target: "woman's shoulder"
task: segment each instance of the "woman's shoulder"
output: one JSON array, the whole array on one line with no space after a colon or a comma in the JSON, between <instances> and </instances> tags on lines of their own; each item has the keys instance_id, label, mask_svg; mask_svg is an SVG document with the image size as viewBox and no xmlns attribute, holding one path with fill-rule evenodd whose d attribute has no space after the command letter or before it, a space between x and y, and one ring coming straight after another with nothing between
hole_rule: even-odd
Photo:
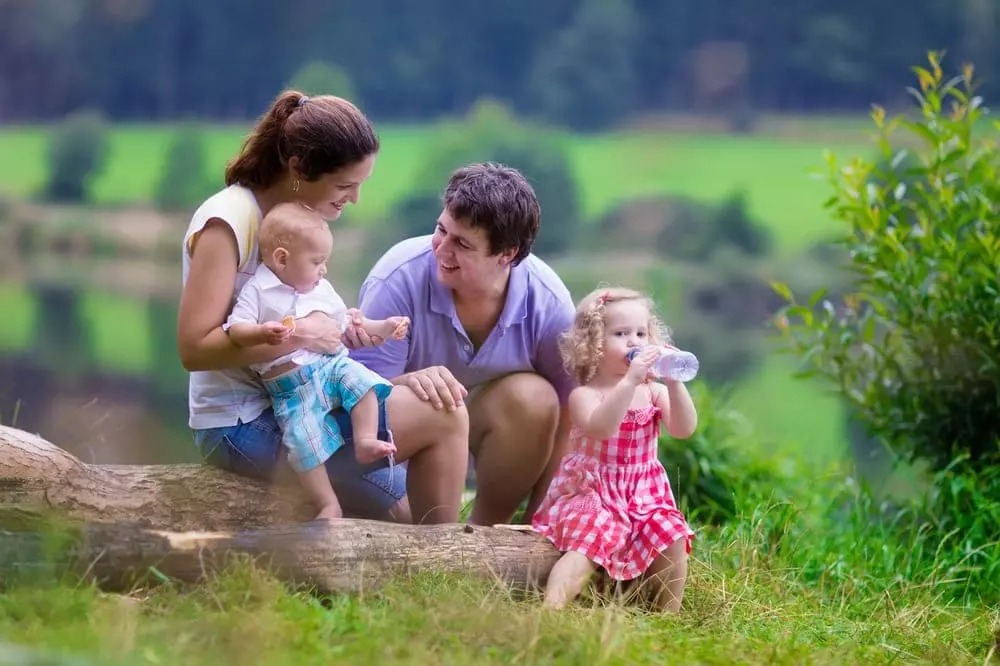
<instances>
[{"instance_id":1,"label":"woman's shoulder","mask_svg":"<svg viewBox=\"0 0 1000 666\"><path fill-rule=\"evenodd\" d=\"M257 232L262 215L258 204L251 190L245 187L234 184L221 189L203 201L193 214L185 236L185 245L189 254L197 237L209 221L215 219L223 221L233 230L239 249L242 266L250 256L257 240Z\"/></svg>"},{"instance_id":2,"label":"woman's shoulder","mask_svg":"<svg viewBox=\"0 0 1000 666\"><path fill-rule=\"evenodd\" d=\"M221 219L232 226L245 226L259 221L261 214L259 206L251 190L242 186L234 184L221 189L206 199L196 210L192 216L191 226L199 228L209 220L214 218Z\"/></svg>"}]
</instances>

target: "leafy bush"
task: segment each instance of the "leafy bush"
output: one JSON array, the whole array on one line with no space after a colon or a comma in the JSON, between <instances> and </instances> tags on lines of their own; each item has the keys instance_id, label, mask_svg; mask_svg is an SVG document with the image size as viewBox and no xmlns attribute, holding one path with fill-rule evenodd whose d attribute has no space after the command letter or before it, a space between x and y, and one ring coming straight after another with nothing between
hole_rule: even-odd
<instances>
[{"instance_id":1,"label":"leafy bush","mask_svg":"<svg viewBox=\"0 0 1000 666\"><path fill-rule=\"evenodd\" d=\"M791 483L774 458L767 458L753 452L753 434L746 418L730 406L726 392L709 390L703 382L696 381L689 387L699 415L699 425L693 436L685 440L677 440L664 433L659 442L659 457L667 471L678 506L693 523L721 524L737 518L738 506L749 497L757 498L775 496L790 497Z\"/></svg>"},{"instance_id":2,"label":"leafy bush","mask_svg":"<svg viewBox=\"0 0 1000 666\"><path fill-rule=\"evenodd\" d=\"M170 148L156 191L156 202L161 209L170 210L194 208L221 186L223 182L215 183L207 168L204 135L196 123L189 123L180 127Z\"/></svg>"},{"instance_id":3,"label":"leafy bush","mask_svg":"<svg viewBox=\"0 0 1000 666\"><path fill-rule=\"evenodd\" d=\"M962 598L999 598L997 536L1000 532L1000 420L996 417L1000 400L1000 331L997 318L1000 236L996 219L1000 206L1000 156L994 140L978 135L984 110L982 98L975 95L972 66L946 81L936 53L930 54L930 69L915 67L920 89L910 90L919 103L919 117L887 119L877 106L872 115L879 132L880 160L890 168L878 169L873 162L856 157L842 167L828 156L833 193L826 206L847 227L840 242L847 250L855 290L835 303L816 290L806 304L798 303L784 283L773 285L788 303L779 314L779 325L792 351L806 363L805 375L818 375L835 384L870 435L887 444L903 461L930 465L929 490L897 525L898 529L934 535L934 542L921 541L924 552L909 559L925 563L941 580L965 580ZM906 145L914 147L912 168L900 168L910 153L893 145L894 132L901 127L910 133Z\"/></svg>"},{"instance_id":4,"label":"leafy bush","mask_svg":"<svg viewBox=\"0 0 1000 666\"><path fill-rule=\"evenodd\" d=\"M441 210L441 194L449 176L454 170L471 162L494 161L519 169L532 185L539 200L542 212L541 228L533 249L537 254L552 255L570 248L580 226L579 198L568 155L558 136L542 127L521 124L501 105L484 100L475 107L466 121L441 131L441 139L418 172L420 177L410 195L396 206L392 214L397 232L401 230L408 235L431 233L436 219Z\"/></svg>"},{"instance_id":5,"label":"leafy bush","mask_svg":"<svg viewBox=\"0 0 1000 666\"><path fill-rule=\"evenodd\" d=\"M925 459L936 469L943 469L964 452L974 464L999 463L1000 419L996 419L1000 384L1000 331L997 327L998 278L1000 274L1000 234L995 222L1000 199L1000 154L993 143L973 135L984 112L981 98L973 95L972 69L968 66L959 77L946 81L934 53L930 70L916 67L921 89L912 91L919 102L921 117L913 120L898 117L888 121L879 107L873 112L883 157L891 164L900 164L908 154L890 141L896 128L906 128L916 141L916 161L909 187L901 181L898 169L876 175L873 163L857 157L841 168L831 155L828 159L834 192L827 205L833 216L848 226L842 241L849 251L857 292L846 296L838 306L814 292L808 306L796 303L786 285L775 286L788 301L783 328L792 350L808 362L811 370L838 384L849 401L864 412L869 429L910 460Z\"/></svg>"},{"instance_id":6,"label":"leafy bush","mask_svg":"<svg viewBox=\"0 0 1000 666\"><path fill-rule=\"evenodd\" d=\"M107 123L100 112L85 110L69 115L51 135L48 147L49 175L43 194L47 200L62 202L87 202L92 178L100 173L106 164L109 140Z\"/></svg>"}]
</instances>

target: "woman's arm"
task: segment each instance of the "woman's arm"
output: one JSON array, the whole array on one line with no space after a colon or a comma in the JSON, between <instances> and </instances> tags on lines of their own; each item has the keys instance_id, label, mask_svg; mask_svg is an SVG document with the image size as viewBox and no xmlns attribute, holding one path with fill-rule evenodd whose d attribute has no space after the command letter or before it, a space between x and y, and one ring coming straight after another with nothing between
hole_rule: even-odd
<instances>
[{"instance_id":1,"label":"woman's arm","mask_svg":"<svg viewBox=\"0 0 1000 666\"><path fill-rule=\"evenodd\" d=\"M270 360L304 347L321 351L328 351L339 346L339 325L321 313L314 313L297 322L295 334L288 342L280 345L257 345L249 347L240 347L234 344L222 327L231 305L238 266L238 246L232 230L224 221L213 219L208 222L198 236L193 248L188 278L181 295L177 335L179 355L184 368L193 372L241 367Z\"/></svg>"}]
</instances>

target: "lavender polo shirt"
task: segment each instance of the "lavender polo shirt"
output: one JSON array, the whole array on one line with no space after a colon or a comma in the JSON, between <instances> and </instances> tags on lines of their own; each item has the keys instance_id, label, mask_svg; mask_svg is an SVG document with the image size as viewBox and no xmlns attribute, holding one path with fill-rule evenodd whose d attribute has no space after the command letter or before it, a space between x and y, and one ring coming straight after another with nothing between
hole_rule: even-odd
<instances>
[{"instance_id":1,"label":"lavender polo shirt","mask_svg":"<svg viewBox=\"0 0 1000 666\"><path fill-rule=\"evenodd\" d=\"M539 258L531 254L511 270L506 302L497 324L479 349L475 351L457 316L451 291L438 282L430 235L404 240L388 250L371 270L360 290L359 307L368 318L379 319L399 314L410 317L411 323L407 339L352 351L350 356L389 380L404 373L442 364L469 390L493 379L513 372L532 371L550 381L564 405L575 382L563 365L558 347L559 336L571 326L576 313L570 292L553 270Z\"/></svg>"}]
</instances>

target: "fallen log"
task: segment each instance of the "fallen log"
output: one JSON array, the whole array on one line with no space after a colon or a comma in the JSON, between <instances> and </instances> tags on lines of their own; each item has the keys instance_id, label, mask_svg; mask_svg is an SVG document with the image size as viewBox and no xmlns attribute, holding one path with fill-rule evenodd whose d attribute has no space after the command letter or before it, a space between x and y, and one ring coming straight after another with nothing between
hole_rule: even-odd
<instances>
[{"instance_id":1,"label":"fallen log","mask_svg":"<svg viewBox=\"0 0 1000 666\"><path fill-rule=\"evenodd\" d=\"M529 530L510 526L406 525L369 520L309 521L315 513L292 478L286 484L272 485L202 465L99 465L86 463L44 439L16 429L0 426L0 508L9 513L43 511L83 523L74 528L70 546L56 549L62 554L53 561L51 544L45 535L6 526L9 531L0 533L0 569L44 567L68 568L95 578L104 590L126 590L155 571L181 581L196 582L224 566L232 554L245 554L287 580L325 591L355 591L377 586L384 579L419 571L451 572L490 577L515 585L543 584L560 554L545 539Z\"/></svg>"},{"instance_id":2,"label":"fallen log","mask_svg":"<svg viewBox=\"0 0 1000 666\"><path fill-rule=\"evenodd\" d=\"M328 522L318 521L235 532L172 532L127 525L89 523L75 529L67 547L53 550L50 536L33 533L0 533L0 571L32 570L44 577L52 570L68 570L93 580L105 591L123 592L165 578L196 584L227 567L235 554L246 556L282 580L310 587L321 593L351 593L376 589L387 580L422 572L455 573L503 583L523 590L542 585L560 555L543 538L527 530L453 524L439 525L406 525L366 520L344 519Z\"/></svg>"},{"instance_id":3,"label":"fallen log","mask_svg":"<svg viewBox=\"0 0 1000 666\"><path fill-rule=\"evenodd\" d=\"M86 463L43 438L15 428L0 426L0 507L29 510L50 509L70 517L87 521L128 522L165 530L234 530L309 520L316 514L296 481L290 475L273 483L255 480L202 464L138 465L103 465Z\"/></svg>"}]
</instances>

